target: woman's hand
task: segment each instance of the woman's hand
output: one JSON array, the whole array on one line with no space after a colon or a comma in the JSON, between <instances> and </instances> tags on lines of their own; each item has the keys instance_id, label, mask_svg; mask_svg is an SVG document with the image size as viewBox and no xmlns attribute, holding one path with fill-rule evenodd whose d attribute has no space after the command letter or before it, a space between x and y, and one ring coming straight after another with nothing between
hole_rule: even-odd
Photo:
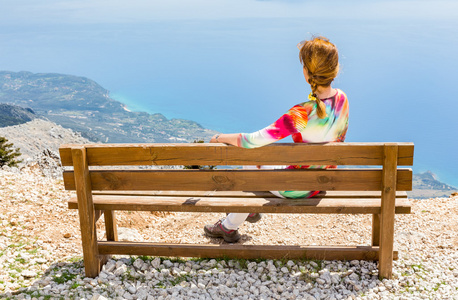
<instances>
[{"instance_id":1,"label":"woman's hand","mask_svg":"<svg viewBox=\"0 0 458 300\"><path fill-rule=\"evenodd\" d=\"M231 145L235 146L239 146L240 142L239 144L240 134L238 133L234 134L217 134L212 137L210 141L210 143L222 143Z\"/></svg>"},{"instance_id":2,"label":"woman's hand","mask_svg":"<svg viewBox=\"0 0 458 300\"><path fill-rule=\"evenodd\" d=\"M218 139L221 134L216 134L211 138L210 143L219 143Z\"/></svg>"}]
</instances>

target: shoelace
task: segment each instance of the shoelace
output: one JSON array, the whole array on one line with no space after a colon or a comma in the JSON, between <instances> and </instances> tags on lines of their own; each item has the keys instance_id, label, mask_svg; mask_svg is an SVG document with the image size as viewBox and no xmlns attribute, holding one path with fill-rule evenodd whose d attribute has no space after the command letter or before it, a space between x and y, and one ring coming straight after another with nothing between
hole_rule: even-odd
<instances>
[{"instance_id":1,"label":"shoelace","mask_svg":"<svg viewBox=\"0 0 458 300\"><path fill-rule=\"evenodd\" d=\"M222 224L222 221L225 219L222 219L218 220L215 224L215 226L219 226L223 232L228 233L228 234L234 231L235 230L226 230Z\"/></svg>"}]
</instances>

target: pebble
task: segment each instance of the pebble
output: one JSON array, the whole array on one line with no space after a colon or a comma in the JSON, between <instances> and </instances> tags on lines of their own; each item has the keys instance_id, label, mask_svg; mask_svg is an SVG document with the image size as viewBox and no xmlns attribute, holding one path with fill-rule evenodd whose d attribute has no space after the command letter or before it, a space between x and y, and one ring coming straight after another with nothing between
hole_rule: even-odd
<instances>
[{"instance_id":1,"label":"pebble","mask_svg":"<svg viewBox=\"0 0 458 300\"><path fill-rule=\"evenodd\" d=\"M24 270L26 271L22 271L21 274L23 277L32 278L37 276L37 273L33 271Z\"/></svg>"}]
</instances>

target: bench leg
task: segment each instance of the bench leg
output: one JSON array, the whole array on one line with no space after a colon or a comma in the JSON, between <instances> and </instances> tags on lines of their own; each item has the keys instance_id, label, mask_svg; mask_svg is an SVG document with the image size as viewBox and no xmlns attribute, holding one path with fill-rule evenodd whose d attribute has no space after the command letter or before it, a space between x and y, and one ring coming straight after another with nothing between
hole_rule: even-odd
<instances>
[{"instance_id":1,"label":"bench leg","mask_svg":"<svg viewBox=\"0 0 458 300\"><path fill-rule=\"evenodd\" d=\"M102 210L95 210L95 222L97 222L100 218L104 211Z\"/></svg>"},{"instance_id":2,"label":"bench leg","mask_svg":"<svg viewBox=\"0 0 458 300\"><path fill-rule=\"evenodd\" d=\"M118 241L116 218L115 211L109 210L105 210L101 212L105 215L104 216L106 233L107 241ZM109 259L111 259L112 255L99 255L100 261L100 269L102 269L103 265L107 263Z\"/></svg>"},{"instance_id":3,"label":"bench leg","mask_svg":"<svg viewBox=\"0 0 458 300\"><path fill-rule=\"evenodd\" d=\"M74 166L75 182L78 201L78 210L80 222L81 235L83 252L83 256L85 268L85 276L94 278L100 273L100 259L98 253L96 226L97 215L93 204L92 193L86 154L84 147L78 147L76 148L72 148L72 157Z\"/></svg>"},{"instance_id":4,"label":"bench leg","mask_svg":"<svg viewBox=\"0 0 458 300\"><path fill-rule=\"evenodd\" d=\"M104 212L107 241L118 241L116 218L115 211L111 210L105 210Z\"/></svg>"},{"instance_id":5,"label":"bench leg","mask_svg":"<svg viewBox=\"0 0 458 300\"><path fill-rule=\"evenodd\" d=\"M380 244L380 215L378 214L373 214L372 217L372 246L379 246Z\"/></svg>"},{"instance_id":6,"label":"bench leg","mask_svg":"<svg viewBox=\"0 0 458 300\"><path fill-rule=\"evenodd\" d=\"M391 144L385 144L384 151L384 159L382 175L382 188L380 226L379 271L379 278L386 278L390 279L392 277L393 255L394 231L395 209L397 164L398 146Z\"/></svg>"}]
</instances>

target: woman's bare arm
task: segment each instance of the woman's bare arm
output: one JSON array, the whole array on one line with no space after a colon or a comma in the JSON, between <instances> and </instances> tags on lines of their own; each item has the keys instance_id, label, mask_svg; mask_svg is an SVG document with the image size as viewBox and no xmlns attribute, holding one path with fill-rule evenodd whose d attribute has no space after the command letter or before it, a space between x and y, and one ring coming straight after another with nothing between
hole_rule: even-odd
<instances>
[{"instance_id":1,"label":"woman's bare arm","mask_svg":"<svg viewBox=\"0 0 458 300\"><path fill-rule=\"evenodd\" d=\"M210 143L222 143L229 144L231 145L240 147L240 134L238 133L234 133L236 134L225 134L215 135L211 138Z\"/></svg>"}]
</instances>

